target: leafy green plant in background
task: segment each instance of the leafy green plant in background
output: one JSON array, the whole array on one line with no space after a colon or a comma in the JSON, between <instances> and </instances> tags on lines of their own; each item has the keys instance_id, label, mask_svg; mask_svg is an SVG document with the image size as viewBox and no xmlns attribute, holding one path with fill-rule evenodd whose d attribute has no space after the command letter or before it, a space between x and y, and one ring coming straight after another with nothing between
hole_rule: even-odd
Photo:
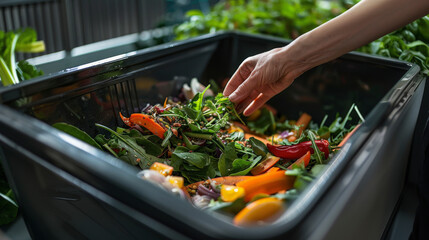
<instances>
[{"instance_id":1,"label":"leafy green plant in background","mask_svg":"<svg viewBox=\"0 0 429 240\"><path fill-rule=\"evenodd\" d=\"M37 41L37 34L35 30L31 28L27 28L22 30L5 32L0 30L0 77L2 85L5 86L16 84L21 81L30 79L41 75L44 73L24 60L16 64L15 56L15 52L21 52L32 53L43 52L45 49L45 45L43 41Z\"/></svg>"},{"instance_id":2,"label":"leafy green plant in background","mask_svg":"<svg viewBox=\"0 0 429 240\"><path fill-rule=\"evenodd\" d=\"M209 13L204 15L201 11L197 10L188 11L186 15L189 19L175 28L176 40L181 40L197 36L203 34L224 30L237 30L250 33L257 33L271 35L289 39L293 39L329 20L343 12L358 2L360 0L334 0L330 1L312 0L230 0L226 1L222 1L215 5ZM394 58L414 63L420 66L422 73L429 75L429 16L426 16L363 47L356 50L371 54Z\"/></svg>"},{"instance_id":3,"label":"leafy green plant in background","mask_svg":"<svg viewBox=\"0 0 429 240\"><path fill-rule=\"evenodd\" d=\"M43 41L37 41L37 34L35 30L31 28L27 28L22 30L5 32L0 30L0 75L1 85L6 86L16 84L22 81L30 79L44 74L43 72L32 65L25 61L16 62L15 57L15 52L22 52L33 53L45 51L45 45ZM2 167L0 165L0 225L4 225L12 222L15 220L18 213L18 207L13 192L8 183Z\"/></svg>"},{"instance_id":4,"label":"leafy green plant in background","mask_svg":"<svg viewBox=\"0 0 429 240\"><path fill-rule=\"evenodd\" d=\"M15 200L15 198L13 192L10 187L7 181L2 167L0 165L0 226L3 225L7 224L13 221L16 217L18 213L18 206Z\"/></svg>"},{"instance_id":5,"label":"leafy green plant in background","mask_svg":"<svg viewBox=\"0 0 429 240\"><path fill-rule=\"evenodd\" d=\"M205 15L200 10L192 10L187 13L188 20L177 27L175 33L178 40L184 39L221 30L238 30L251 33L259 33L272 35L287 38L293 38L314 28L337 15L343 8L336 2L324 2L313 0L273 0L269 1L249 0L232 0L230 1L222 1L215 5L211 11Z\"/></svg>"},{"instance_id":6,"label":"leafy green plant in background","mask_svg":"<svg viewBox=\"0 0 429 240\"><path fill-rule=\"evenodd\" d=\"M357 50L364 52L398 59L418 64L421 68L422 73L429 76L429 16L425 16L400 29L389 34Z\"/></svg>"}]
</instances>

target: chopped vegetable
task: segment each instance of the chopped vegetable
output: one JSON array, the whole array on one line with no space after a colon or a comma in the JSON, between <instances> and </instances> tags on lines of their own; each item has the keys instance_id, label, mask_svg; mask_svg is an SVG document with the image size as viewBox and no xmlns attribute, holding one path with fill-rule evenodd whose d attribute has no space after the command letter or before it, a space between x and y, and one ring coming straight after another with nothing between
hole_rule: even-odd
<instances>
[{"instance_id":1,"label":"chopped vegetable","mask_svg":"<svg viewBox=\"0 0 429 240\"><path fill-rule=\"evenodd\" d=\"M248 133L245 133L244 137L245 139L249 139L253 137L254 138L264 143L264 144L268 144L271 143L269 140L265 139L262 137Z\"/></svg>"},{"instance_id":2,"label":"chopped vegetable","mask_svg":"<svg viewBox=\"0 0 429 240\"><path fill-rule=\"evenodd\" d=\"M279 171L282 170L278 167L270 167L272 168L268 169L269 170L265 172L266 174Z\"/></svg>"},{"instance_id":3,"label":"chopped vegetable","mask_svg":"<svg viewBox=\"0 0 429 240\"><path fill-rule=\"evenodd\" d=\"M162 139L164 139L164 133L167 131L150 116L145 114L135 113L130 116L129 120L131 124L137 124L146 128L150 131L155 135Z\"/></svg>"},{"instance_id":4,"label":"chopped vegetable","mask_svg":"<svg viewBox=\"0 0 429 240\"><path fill-rule=\"evenodd\" d=\"M183 188L184 186L184 181L183 177L177 176L168 176L167 179L168 182L175 187L179 188Z\"/></svg>"},{"instance_id":5,"label":"chopped vegetable","mask_svg":"<svg viewBox=\"0 0 429 240\"><path fill-rule=\"evenodd\" d=\"M262 174L243 181L238 182L236 185L245 189L245 201L250 201L255 195L263 193L268 194L274 194L282 190L287 190L292 188L294 183L295 177L285 175L285 171L279 171L271 173Z\"/></svg>"},{"instance_id":6,"label":"chopped vegetable","mask_svg":"<svg viewBox=\"0 0 429 240\"><path fill-rule=\"evenodd\" d=\"M215 182L216 184L235 185L239 182L253 177L251 176L226 176L224 177L219 177L211 179L210 181ZM186 186L188 189L197 188L199 185L204 183L206 181L200 181L188 185Z\"/></svg>"},{"instance_id":7,"label":"chopped vegetable","mask_svg":"<svg viewBox=\"0 0 429 240\"><path fill-rule=\"evenodd\" d=\"M259 224L263 223L267 223L275 221L282 213L286 209L283 201L279 199L270 197L266 198L259 199L251 203L241 210L233 219L233 223L238 226L250 226Z\"/></svg>"},{"instance_id":8,"label":"chopped vegetable","mask_svg":"<svg viewBox=\"0 0 429 240\"><path fill-rule=\"evenodd\" d=\"M295 125L300 128L298 130L294 130L292 131L293 135L289 136L288 139L289 142L293 142L298 138L296 137L300 137L303 130L306 129L310 122L312 118L309 114L305 113L303 113L295 124Z\"/></svg>"},{"instance_id":9,"label":"chopped vegetable","mask_svg":"<svg viewBox=\"0 0 429 240\"><path fill-rule=\"evenodd\" d=\"M132 127L134 124L131 123L129 118L124 117L120 111L119 114L124 124L130 127Z\"/></svg>"},{"instance_id":10,"label":"chopped vegetable","mask_svg":"<svg viewBox=\"0 0 429 240\"><path fill-rule=\"evenodd\" d=\"M307 167L310 161L311 157L311 153L310 151L306 151L308 152L301 157L288 167L288 169L294 169L292 168L297 167L302 166Z\"/></svg>"},{"instance_id":11,"label":"chopped vegetable","mask_svg":"<svg viewBox=\"0 0 429 240\"><path fill-rule=\"evenodd\" d=\"M355 131L359 128L360 124L359 124L355 126L353 130L348 133L347 134L343 139L338 145L338 147L342 147L347 141L351 136L352 135L353 135Z\"/></svg>"},{"instance_id":12,"label":"chopped vegetable","mask_svg":"<svg viewBox=\"0 0 429 240\"><path fill-rule=\"evenodd\" d=\"M173 167L170 166L159 162L156 162L152 164L150 168L152 170L154 170L160 173L165 176L168 176L172 174L173 172Z\"/></svg>"},{"instance_id":13,"label":"chopped vegetable","mask_svg":"<svg viewBox=\"0 0 429 240\"><path fill-rule=\"evenodd\" d=\"M277 163L280 159L279 157L273 156L268 156L267 158L254 167L251 171L252 175L258 175L263 173L267 171Z\"/></svg>"},{"instance_id":14,"label":"chopped vegetable","mask_svg":"<svg viewBox=\"0 0 429 240\"><path fill-rule=\"evenodd\" d=\"M312 141L306 141L298 144L288 146L284 145L274 146L276 145L267 144L267 146L270 152L274 155L282 158L289 159L297 159L301 157L309 151L313 154L314 150L312 147ZM316 140L315 142L320 151L322 151L325 155L325 159L327 159L329 155L329 142L326 140Z\"/></svg>"},{"instance_id":15,"label":"chopped vegetable","mask_svg":"<svg viewBox=\"0 0 429 240\"><path fill-rule=\"evenodd\" d=\"M104 149L116 157L143 169L139 174L143 179L153 182L171 192L189 200L197 207L236 216L234 222L242 227L259 222L269 222L282 212L270 213L273 209L283 210L286 202L293 201L304 188L319 175L314 169L322 169L329 159L329 155L348 132L353 128L350 115L355 111L361 121L364 121L354 103L344 119L338 115L329 127L325 126L326 116L319 127L314 123L310 123L311 115L304 113L297 121L289 120L284 116L279 116L266 108L260 110L261 114L252 121L247 118L242 122L229 99L221 94L204 97L209 88L201 88L203 92L194 92L191 100L185 103L166 98L163 104L150 105L144 108L141 113L132 113L129 119L118 113L127 128L118 127L114 130L99 124L95 124L101 131L106 130L110 135L97 134L95 141Z\"/></svg>"},{"instance_id":16,"label":"chopped vegetable","mask_svg":"<svg viewBox=\"0 0 429 240\"><path fill-rule=\"evenodd\" d=\"M223 184L221 188L221 197L222 201L228 202L232 202L236 200L245 196L245 192L243 188L235 186Z\"/></svg>"}]
</instances>

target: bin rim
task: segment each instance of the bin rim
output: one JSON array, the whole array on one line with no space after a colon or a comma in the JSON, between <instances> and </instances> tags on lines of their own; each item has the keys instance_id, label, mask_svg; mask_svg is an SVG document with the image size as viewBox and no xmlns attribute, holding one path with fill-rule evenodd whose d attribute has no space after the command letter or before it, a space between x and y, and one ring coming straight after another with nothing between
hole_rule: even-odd
<instances>
[{"instance_id":1,"label":"bin rim","mask_svg":"<svg viewBox=\"0 0 429 240\"><path fill-rule=\"evenodd\" d=\"M119 177L110 180L130 191L146 189L156 189L149 183L143 182L140 187L123 185L138 178L122 168L128 168L118 163L122 161L94 148L89 153L86 146L76 142L70 142L70 138L45 123L11 109L6 106L0 105L0 110L3 114L0 118L0 122L5 124L11 121L10 116L14 119L12 127L23 136L32 137L28 132L33 132L52 139L52 145L49 146L49 150L61 155L77 163L79 168L87 172L81 176L92 175L101 179L108 177L114 173ZM235 237L240 236L249 239L264 239L274 237L289 231L305 217L314 206L314 202L300 208L306 214L296 214L273 224L254 229L237 227L219 218L214 217L207 213L193 208L189 204L179 201L177 206L162 205L162 206L153 206L168 215L165 211L173 209L180 211L194 209L198 217L185 224L190 228L203 225L209 230L208 235L214 236ZM22 97L26 92L21 89L37 85L44 81L51 81L96 68L104 68L108 65L115 64L121 61L137 55L142 56L151 51L159 51L161 55L167 55L172 51L177 51L177 47L187 49L189 43L198 43L202 44L222 38L231 37L250 36L265 39L273 39L281 41L285 41L284 39L234 32L227 32L206 35L193 39L171 44L166 44L148 49L141 50L135 53L120 55L115 58L84 65L54 75L50 75L9 87L0 89L0 102L4 100L3 95L15 91L21 95L11 95L10 99ZM395 95L396 89L402 89L408 86L420 70L417 65L397 60L371 56L359 53L349 53L342 57L353 60L362 55L370 57L370 61L403 68L410 68L394 87L371 112L368 118L374 118L373 125L363 124L359 131L359 138L351 138L350 141L360 142L365 140L371 133L375 126L381 123L385 115L400 96ZM304 194L312 194L311 190L323 181L332 181L339 175L338 171L316 180ZM349 158L359 150L356 148L341 156L337 154L331 161L340 164L338 167L344 167L347 162L341 159ZM109 173L99 171L98 167L106 163L120 167L112 168ZM88 154L88 159L83 160L74 156L76 152ZM145 197L152 200L157 200L151 196L143 196L139 193L139 197ZM28 126L31 131L24 131L21 126ZM121 173L128 172L120 177L117 168L122 169ZM320 198L323 191L319 190L316 198ZM159 189L159 195L168 196ZM68 82L74 82L76 78L70 78ZM134 65L132 60L128 65L120 65L125 66ZM292 223L291 219L297 220ZM227 232L231 236L225 235ZM92 76L88 75L84 78ZM79 179L84 180L85 177Z\"/></svg>"}]
</instances>

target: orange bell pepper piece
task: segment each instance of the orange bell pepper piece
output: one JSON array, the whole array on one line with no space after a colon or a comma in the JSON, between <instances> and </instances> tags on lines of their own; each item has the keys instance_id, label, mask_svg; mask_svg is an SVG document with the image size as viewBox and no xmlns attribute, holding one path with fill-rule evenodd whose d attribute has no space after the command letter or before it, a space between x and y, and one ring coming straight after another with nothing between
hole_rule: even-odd
<instances>
[{"instance_id":1,"label":"orange bell pepper piece","mask_svg":"<svg viewBox=\"0 0 429 240\"><path fill-rule=\"evenodd\" d=\"M284 170L258 175L237 183L236 186L244 188L245 192L245 201L250 201L255 195L263 193L268 194L273 194L278 192L282 190L287 190L293 188L294 180L295 182L295 177L286 175Z\"/></svg>"},{"instance_id":2,"label":"orange bell pepper piece","mask_svg":"<svg viewBox=\"0 0 429 240\"><path fill-rule=\"evenodd\" d=\"M161 138L162 139L164 139L164 134L166 131L165 129L150 116L145 114L138 113L134 113L133 115L132 113L129 119L130 123L135 124L137 124L146 128L155 135Z\"/></svg>"}]
</instances>

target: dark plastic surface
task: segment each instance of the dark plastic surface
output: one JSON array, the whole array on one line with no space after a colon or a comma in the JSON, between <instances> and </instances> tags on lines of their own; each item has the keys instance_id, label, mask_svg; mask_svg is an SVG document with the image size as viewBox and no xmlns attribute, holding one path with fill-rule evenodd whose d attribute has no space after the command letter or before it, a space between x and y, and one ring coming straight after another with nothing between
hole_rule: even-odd
<instances>
[{"instance_id":1,"label":"dark plastic surface","mask_svg":"<svg viewBox=\"0 0 429 240\"><path fill-rule=\"evenodd\" d=\"M276 223L259 228L244 229L233 226L228 220L199 210L156 187L137 178L134 174L139 170L51 128L48 124L63 121L77 126L93 135L97 133L94 124L99 123L112 127L122 125L117 113L128 115L150 103L162 102L166 96L177 94L182 83L196 76L203 82L213 79L219 82L230 76L245 57L288 43L283 39L230 32L205 36L182 42L164 45L71 69L0 90L0 112L0 144L2 151L2 160L15 191L30 233L35 239L118 238L137 239L141 238L248 239L272 239L290 237L301 239L351 239L367 239L381 236L396 203L404 181L410 146L403 146L403 142L411 141L423 93L422 77L418 75L418 67L404 62L352 53L309 71L296 80L292 86L269 102L290 118L296 118L300 111L310 112L317 123L328 113L330 122L337 112L344 114L352 103L356 103L367 120L345 146L343 151L336 155L323 175L315 181ZM366 231L362 231L362 224L372 225ZM394 136L401 136L401 141L396 141Z\"/></svg>"}]
</instances>

